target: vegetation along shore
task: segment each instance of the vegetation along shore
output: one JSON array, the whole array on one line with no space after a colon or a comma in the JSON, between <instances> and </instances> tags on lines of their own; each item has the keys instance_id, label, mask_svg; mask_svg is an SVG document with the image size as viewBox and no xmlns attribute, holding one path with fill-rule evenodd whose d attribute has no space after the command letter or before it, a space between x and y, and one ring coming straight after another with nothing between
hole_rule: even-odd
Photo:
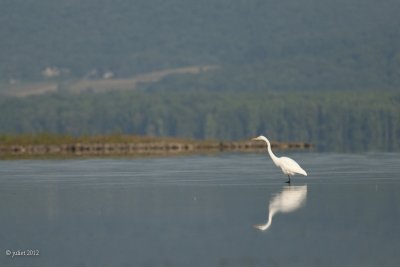
<instances>
[{"instance_id":1,"label":"vegetation along shore","mask_svg":"<svg viewBox=\"0 0 400 267\"><path fill-rule=\"evenodd\" d=\"M28 135L0 136L0 157L15 156L23 156L62 155L70 156L79 155L97 156L108 155L162 155L186 153L207 152L231 151L252 152L265 150L265 144L248 140L238 141L195 140L189 139L138 136L122 135L112 135L80 136L76 137L67 135L59 135L39 134L37 135ZM272 146L277 149L299 149L312 148L313 144L301 142L273 142Z\"/></svg>"}]
</instances>

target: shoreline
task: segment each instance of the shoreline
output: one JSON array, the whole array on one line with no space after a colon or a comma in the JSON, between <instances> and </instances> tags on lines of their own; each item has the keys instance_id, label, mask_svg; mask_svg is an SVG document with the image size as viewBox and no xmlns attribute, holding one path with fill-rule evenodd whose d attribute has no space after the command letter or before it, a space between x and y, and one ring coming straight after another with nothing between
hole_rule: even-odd
<instances>
[{"instance_id":1,"label":"shoreline","mask_svg":"<svg viewBox=\"0 0 400 267\"><path fill-rule=\"evenodd\" d=\"M56 144L9 144L5 145L0 143L0 158L9 157L17 157L53 156L108 156L119 155L124 156L159 155L174 155L190 153L219 152L259 152L266 151L267 147L265 143L250 141L210 141L176 140L170 139L166 140L153 138L153 140L126 142L79 142ZM313 144L302 142L271 142L272 148L281 150L288 149L310 149L314 147Z\"/></svg>"}]
</instances>

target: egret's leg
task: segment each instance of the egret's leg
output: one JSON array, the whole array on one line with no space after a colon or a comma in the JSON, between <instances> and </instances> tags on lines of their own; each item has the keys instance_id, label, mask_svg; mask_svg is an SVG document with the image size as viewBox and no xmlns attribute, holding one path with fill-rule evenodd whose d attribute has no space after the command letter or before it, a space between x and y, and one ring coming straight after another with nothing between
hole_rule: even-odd
<instances>
[{"instance_id":1,"label":"egret's leg","mask_svg":"<svg viewBox=\"0 0 400 267\"><path fill-rule=\"evenodd\" d=\"M289 184L291 183L291 178L289 174L288 176L288 181L285 182Z\"/></svg>"}]
</instances>

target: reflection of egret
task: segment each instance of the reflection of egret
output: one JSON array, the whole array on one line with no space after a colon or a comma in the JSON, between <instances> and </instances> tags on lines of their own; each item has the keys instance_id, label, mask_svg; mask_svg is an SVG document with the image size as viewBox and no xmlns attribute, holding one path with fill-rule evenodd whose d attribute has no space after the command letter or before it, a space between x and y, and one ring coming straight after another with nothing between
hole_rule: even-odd
<instances>
[{"instance_id":1,"label":"reflection of egret","mask_svg":"<svg viewBox=\"0 0 400 267\"><path fill-rule=\"evenodd\" d=\"M264 141L268 144L267 145L268 152L272 160L277 167L280 167L283 173L288 176L289 180L288 179L287 183L291 183L291 177L289 176L292 176L296 174L301 174L307 176L307 174L305 170L301 168L297 162L290 158L286 157L276 157L272 151L271 146L269 141L266 137L261 135L261 136L251 139L254 140Z\"/></svg>"},{"instance_id":2,"label":"reflection of egret","mask_svg":"<svg viewBox=\"0 0 400 267\"><path fill-rule=\"evenodd\" d=\"M267 230L271 226L272 218L275 214L280 212L285 213L292 212L304 205L306 199L307 193L307 185L302 186L285 186L282 191L273 198L271 200L269 204L269 214L267 223L260 225L255 225L254 227L263 231Z\"/></svg>"}]
</instances>

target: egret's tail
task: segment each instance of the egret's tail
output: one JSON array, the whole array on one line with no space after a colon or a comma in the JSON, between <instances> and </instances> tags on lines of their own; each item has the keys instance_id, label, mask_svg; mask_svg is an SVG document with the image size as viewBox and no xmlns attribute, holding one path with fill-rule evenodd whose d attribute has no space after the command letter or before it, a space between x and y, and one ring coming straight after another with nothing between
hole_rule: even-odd
<instances>
[{"instance_id":1,"label":"egret's tail","mask_svg":"<svg viewBox=\"0 0 400 267\"><path fill-rule=\"evenodd\" d=\"M302 168L299 172L299 174L301 174L305 176L307 176L307 172L303 169Z\"/></svg>"}]
</instances>

